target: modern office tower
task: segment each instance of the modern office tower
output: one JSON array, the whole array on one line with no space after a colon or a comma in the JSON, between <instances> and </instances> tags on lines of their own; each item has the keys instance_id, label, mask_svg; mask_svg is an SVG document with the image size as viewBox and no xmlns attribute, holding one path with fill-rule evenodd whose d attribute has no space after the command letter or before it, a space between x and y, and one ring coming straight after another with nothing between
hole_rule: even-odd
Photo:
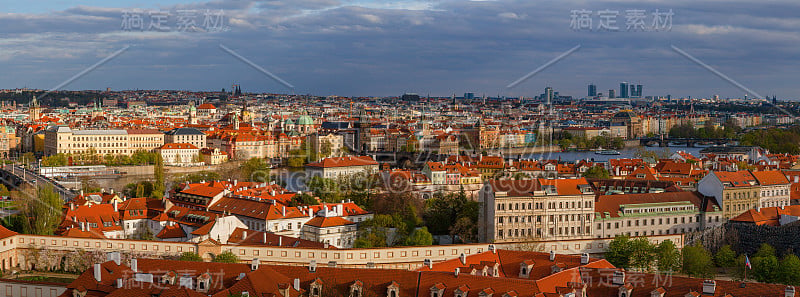
<instances>
[{"instance_id":1,"label":"modern office tower","mask_svg":"<svg viewBox=\"0 0 800 297\"><path fill-rule=\"evenodd\" d=\"M615 90L613 89L609 89L608 94L608 98L611 99L616 98L615 94Z\"/></svg>"},{"instance_id":2,"label":"modern office tower","mask_svg":"<svg viewBox=\"0 0 800 297\"><path fill-rule=\"evenodd\" d=\"M475 98L475 94L472 92L467 92L465 93L464 94L464 99L471 100Z\"/></svg>"},{"instance_id":3,"label":"modern office tower","mask_svg":"<svg viewBox=\"0 0 800 297\"><path fill-rule=\"evenodd\" d=\"M623 82L621 83L620 84L620 92L619 97L622 98L629 98L630 94L628 93L629 91L628 84L627 82Z\"/></svg>"},{"instance_id":4,"label":"modern office tower","mask_svg":"<svg viewBox=\"0 0 800 297\"><path fill-rule=\"evenodd\" d=\"M589 84L588 87L588 97L593 97L597 96L597 90L596 85L592 84Z\"/></svg>"},{"instance_id":5,"label":"modern office tower","mask_svg":"<svg viewBox=\"0 0 800 297\"><path fill-rule=\"evenodd\" d=\"M551 104L552 100L554 96L554 92L552 88L550 87L546 87L545 90L545 94L544 92L546 102L548 105Z\"/></svg>"},{"instance_id":6,"label":"modern office tower","mask_svg":"<svg viewBox=\"0 0 800 297\"><path fill-rule=\"evenodd\" d=\"M636 95L638 98L642 98L643 96L643 85L641 84L637 84L636 87Z\"/></svg>"}]
</instances>

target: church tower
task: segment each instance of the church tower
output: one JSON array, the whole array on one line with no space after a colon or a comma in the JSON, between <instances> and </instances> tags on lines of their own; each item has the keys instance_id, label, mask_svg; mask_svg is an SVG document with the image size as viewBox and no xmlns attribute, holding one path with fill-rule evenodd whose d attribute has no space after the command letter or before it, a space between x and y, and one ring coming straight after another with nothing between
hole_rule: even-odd
<instances>
[{"instance_id":1,"label":"church tower","mask_svg":"<svg viewBox=\"0 0 800 297\"><path fill-rule=\"evenodd\" d=\"M41 117L41 108L35 95L34 95L32 99L29 104L29 119L32 121L36 121L40 119Z\"/></svg>"}]
</instances>

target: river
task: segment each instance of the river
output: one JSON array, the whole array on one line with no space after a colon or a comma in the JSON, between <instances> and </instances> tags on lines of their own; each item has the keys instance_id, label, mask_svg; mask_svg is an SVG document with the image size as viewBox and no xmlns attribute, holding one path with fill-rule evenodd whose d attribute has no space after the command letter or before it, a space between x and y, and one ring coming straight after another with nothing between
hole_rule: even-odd
<instances>
[{"instance_id":1,"label":"river","mask_svg":"<svg viewBox=\"0 0 800 297\"><path fill-rule=\"evenodd\" d=\"M634 158L638 148L636 147L617 150L621 155L599 155L592 151L581 151L559 152L547 152L523 155L523 159L532 159L541 160L552 159L573 162L579 160L586 160L602 162L606 162L610 159L630 158ZM661 153L667 148L671 154L678 151L684 151L700 158L699 152L704 148L696 147L650 147L644 146L645 150Z\"/></svg>"}]
</instances>

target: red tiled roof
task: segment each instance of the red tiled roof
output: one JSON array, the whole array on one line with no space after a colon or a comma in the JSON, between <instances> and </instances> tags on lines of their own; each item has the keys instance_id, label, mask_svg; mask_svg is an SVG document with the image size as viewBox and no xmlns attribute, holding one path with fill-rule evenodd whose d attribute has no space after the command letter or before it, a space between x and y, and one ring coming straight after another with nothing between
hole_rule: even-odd
<instances>
[{"instance_id":1,"label":"red tiled roof","mask_svg":"<svg viewBox=\"0 0 800 297\"><path fill-rule=\"evenodd\" d=\"M178 238L182 238L187 237L186 234L180 225L181 224L175 224L170 226L170 225L165 226L156 236L158 238L163 239Z\"/></svg>"},{"instance_id":2,"label":"red tiled roof","mask_svg":"<svg viewBox=\"0 0 800 297\"><path fill-rule=\"evenodd\" d=\"M756 179L760 185L780 185L789 184L789 182L785 175L780 171L755 171L751 173Z\"/></svg>"},{"instance_id":3,"label":"red tiled roof","mask_svg":"<svg viewBox=\"0 0 800 297\"><path fill-rule=\"evenodd\" d=\"M310 220L305 223L306 225L313 226L320 228L324 228L337 226L350 225L355 223L343 218L339 217L327 217L317 216Z\"/></svg>"},{"instance_id":4,"label":"red tiled roof","mask_svg":"<svg viewBox=\"0 0 800 297\"><path fill-rule=\"evenodd\" d=\"M179 149L198 149L197 147L192 144L186 143L168 143L166 144L165 144L159 148L160 150Z\"/></svg>"},{"instance_id":5,"label":"red tiled roof","mask_svg":"<svg viewBox=\"0 0 800 297\"><path fill-rule=\"evenodd\" d=\"M351 157L340 157L326 158L318 162L310 163L305 166L311 167L315 167L328 168L337 167L360 166L377 165L378 163L373 158L369 156L355 156Z\"/></svg>"}]
</instances>

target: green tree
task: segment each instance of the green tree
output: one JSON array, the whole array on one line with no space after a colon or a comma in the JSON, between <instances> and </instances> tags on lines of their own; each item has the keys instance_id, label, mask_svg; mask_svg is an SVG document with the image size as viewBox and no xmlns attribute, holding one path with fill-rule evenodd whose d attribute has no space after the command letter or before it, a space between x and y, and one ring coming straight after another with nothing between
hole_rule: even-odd
<instances>
[{"instance_id":1,"label":"green tree","mask_svg":"<svg viewBox=\"0 0 800 297\"><path fill-rule=\"evenodd\" d=\"M183 261L187 261L202 262L203 260L197 253L191 252L183 252L178 259L178 260Z\"/></svg>"},{"instance_id":2,"label":"green tree","mask_svg":"<svg viewBox=\"0 0 800 297\"><path fill-rule=\"evenodd\" d=\"M57 192L49 185L39 187L34 191L27 191L17 192L18 197L14 197L21 212L14 216L19 216L19 221L22 233L28 234L45 235L53 235L53 233L61 221L62 214L61 209L63 202Z\"/></svg>"},{"instance_id":3,"label":"green tree","mask_svg":"<svg viewBox=\"0 0 800 297\"><path fill-rule=\"evenodd\" d=\"M262 158L258 158L254 157L249 159L243 163L241 167L241 171L242 177L251 181L256 182L270 182L270 166L266 160Z\"/></svg>"},{"instance_id":4,"label":"green tree","mask_svg":"<svg viewBox=\"0 0 800 297\"><path fill-rule=\"evenodd\" d=\"M354 245L357 248L367 248L393 246L399 243L404 242L408 233L408 227L399 214L390 215L384 214L377 214L371 219L363 221L359 226L359 233ZM392 240L390 235L394 235Z\"/></svg>"},{"instance_id":5,"label":"green tree","mask_svg":"<svg viewBox=\"0 0 800 297\"><path fill-rule=\"evenodd\" d=\"M330 142L326 140L324 140L320 145L320 157L324 158L329 157L331 156L332 150L332 146Z\"/></svg>"},{"instance_id":6,"label":"green tree","mask_svg":"<svg viewBox=\"0 0 800 297\"><path fill-rule=\"evenodd\" d=\"M602 166L596 165L598 166L593 166L586 170L582 175L583 177L588 178L606 179L610 178L610 174L608 170L607 170Z\"/></svg>"},{"instance_id":7,"label":"green tree","mask_svg":"<svg viewBox=\"0 0 800 297\"><path fill-rule=\"evenodd\" d=\"M469 243L473 242L477 240L477 224L473 220L468 217L460 217L450 229L450 233L455 235L464 243Z\"/></svg>"},{"instance_id":8,"label":"green tree","mask_svg":"<svg viewBox=\"0 0 800 297\"><path fill-rule=\"evenodd\" d=\"M638 237L630 242L631 254L629 263L631 267L637 268L641 270L646 271L650 270L652 265L656 258L654 254L655 248L649 241L646 237Z\"/></svg>"},{"instance_id":9,"label":"green tree","mask_svg":"<svg viewBox=\"0 0 800 297\"><path fill-rule=\"evenodd\" d=\"M710 252L701 245L697 244L698 245L687 246L682 250L683 260L683 272L692 277L709 277L713 275L711 268L713 264Z\"/></svg>"},{"instance_id":10,"label":"green tree","mask_svg":"<svg viewBox=\"0 0 800 297\"><path fill-rule=\"evenodd\" d=\"M337 182L331 179L321 177L317 176L313 176L306 184L308 189L313 192L315 196L319 197L321 201L326 202L333 203L341 200L342 196L341 190Z\"/></svg>"},{"instance_id":11,"label":"green tree","mask_svg":"<svg viewBox=\"0 0 800 297\"><path fill-rule=\"evenodd\" d=\"M566 150L572 145L572 141L569 139L562 139L558 141L558 145L561 150Z\"/></svg>"},{"instance_id":12,"label":"green tree","mask_svg":"<svg viewBox=\"0 0 800 297\"><path fill-rule=\"evenodd\" d=\"M219 254L214 257L213 262L222 263L239 263L240 261L238 257L232 252L230 251L226 251Z\"/></svg>"},{"instance_id":13,"label":"green tree","mask_svg":"<svg viewBox=\"0 0 800 297\"><path fill-rule=\"evenodd\" d=\"M319 204L319 201L311 195L307 193L304 193L296 195L288 202L288 206L294 207L298 206L309 205L314 205Z\"/></svg>"},{"instance_id":14,"label":"green tree","mask_svg":"<svg viewBox=\"0 0 800 297\"><path fill-rule=\"evenodd\" d=\"M655 251L658 270L662 272L670 273L681 268L681 254L676 245L670 240L665 240L655 247Z\"/></svg>"},{"instance_id":15,"label":"green tree","mask_svg":"<svg viewBox=\"0 0 800 297\"><path fill-rule=\"evenodd\" d=\"M153 184L153 190L151 193L151 197L156 198L162 198L165 192L165 187L164 168L163 159L160 154L157 154L155 159L154 170L154 178L155 180Z\"/></svg>"},{"instance_id":16,"label":"green tree","mask_svg":"<svg viewBox=\"0 0 800 297\"><path fill-rule=\"evenodd\" d=\"M45 157L42 158L41 165L44 167L54 167L67 166L68 164L68 159L66 154L60 153L58 154L57 154Z\"/></svg>"},{"instance_id":17,"label":"green tree","mask_svg":"<svg viewBox=\"0 0 800 297\"><path fill-rule=\"evenodd\" d=\"M287 161L287 166L294 168L302 168L306 163L308 159L309 155L306 150L300 149L295 149L288 152L289 157Z\"/></svg>"},{"instance_id":18,"label":"green tree","mask_svg":"<svg viewBox=\"0 0 800 297\"><path fill-rule=\"evenodd\" d=\"M432 233L428 232L427 227L423 227L415 229L406 239L404 244L407 246L428 246L433 244L433 238Z\"/></svg>"},{"instance_id":19,"label":"green tree","mask_svg":"<svg viewBox=\"0 0 800 297\"><path fill-rule=\"evenodd\" d=\"M737 257L736 253L732 250L730 245L723 245L717 252L714 257L715 263L718 267L727 268L734 267L736 264L736 257Z\"/></svg>"},{"instance_id":20,"label":"green tree","mask_svg":"<svg viewBox=\"0 0 800 297\"><path fill-rule=\"evenodd\" d=\"M425 211L423 217L428 228L433 234L447 234L451 235L451 240L455 242L455 236L462 232L469 230L467 229L453 229L460 218L466 218L473 224L477 224L479 206L478 203L467 198L465 193L462 189L462 191L445 195L438 193L432 198L425 201ZM466 237L474 237L470 235ZM461 223L466 225L466 222Z\"/></svg>"},{"instance_id":21,"label":"green tree","mask_svg":"<svg viewBox=\"0 0 800 297\"><path fill-rule=\"evenodd\" d=\"M632 246L630 238L626 235L617 235L614 240L610 242L607 249L605 253L605 257L610 263L616 267L626 268L629 267L630 259L633 252Z\"/></svg>"},{"instance_id":22,"label":"green tree","mask_svg":"<svg viewBox=\"0 0 800 297\"><path fill-rule=\"evenodd\" d=\"M23 164L30 164L36 161L36 158L33 152L25 152L20 158L20 162Z\"/></svg>"},{"instance_id":23,"label":"green tree","mask_svg":"<svg viewBox=\"0 0 800 297\"><path fill-rule=\"evenodd\" d=\"M779 277L778 281L784 284L789 285L793 285L795 286L800 285L800 258L793 254L789 253L781 260L779 267Z\"/></svg>"},{"instance_id":24,"label":"green tree","mask_svg":"<svg viewBox=\"0 0 800 297\"><path fill-rule=\"evenodd\" d=\"M760 282L765 282L772 283L779 280L778 267L779 262L773 247L763 242L759 249L751 260L751 263L753 268L752 273L752 277Z\"/></svg>"},{"instance_id":25,"label":"green tree","mask_svg":"<svg viewBox=\"0 0 800 297\"><path fill-rule=\"evenodd\" d=\"M0 184L0 196L5 197L10 195L10 192L6 186L2 184Z\"/></svg>"}]
</instances>

